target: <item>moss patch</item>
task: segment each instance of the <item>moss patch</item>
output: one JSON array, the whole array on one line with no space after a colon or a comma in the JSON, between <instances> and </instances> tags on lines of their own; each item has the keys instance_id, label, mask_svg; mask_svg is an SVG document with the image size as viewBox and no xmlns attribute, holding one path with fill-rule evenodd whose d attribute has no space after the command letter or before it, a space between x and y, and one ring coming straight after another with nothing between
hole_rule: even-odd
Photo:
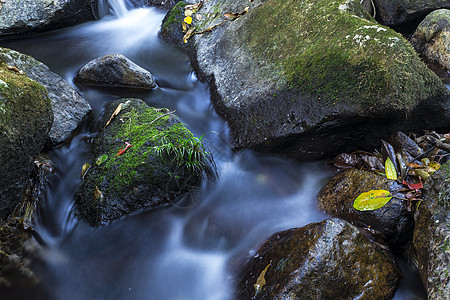
<instances>
[{"instance_id":1,"label":"moss patch","mask_svg":"<svg viewBox=\"0 0 450 300\"><path fill-rule=\"evenodd\" d=\"M286 89L299 89L313 94L324 103L328 105L340 100L349 104L361 104L376 105L373 109L378 110L389 105L399 110L416 106L418 99L427 98L436 91L440 81L433 77L418 58L411 45L399 34L386 27L377 24L362 8L358 3L351 1L337 0L281 1L269 0L263 5L255 9L253 17L248 20L244 36L245 43L258 60L263 59L279 71L277 75L286 78Z\"/></svg>"}]
</instances>

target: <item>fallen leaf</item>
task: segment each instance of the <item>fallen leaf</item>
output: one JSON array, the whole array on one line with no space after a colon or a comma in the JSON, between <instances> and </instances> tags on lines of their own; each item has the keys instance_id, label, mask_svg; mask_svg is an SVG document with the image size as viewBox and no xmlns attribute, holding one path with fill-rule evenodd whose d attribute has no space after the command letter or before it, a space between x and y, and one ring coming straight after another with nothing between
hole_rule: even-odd
<instances>
[{"instance_id":1,"label":"fallen leaf","mask_svg":"<svg viewBox=\"0 0 450 300\"><path fill-rule=\"evenodd\" d=\"M259 293L266 284L265 275L268 269L271 265L271 263L270 262L260 274L258 278L257 279L256 283L254 284L255 292L255 296Z\"/></svg>"},{"instance_id":2,"label":"fallen leaf","mask_svg":"<svg viewBox=\"0 0 450 300\"><path fill-rule=\"evenodd\" d=\"M389 157L391 161L394 166L395 170L399 173L398 164L397 166L395 151L392 145L387 142L383 140L381 140L382 144L382 148L381 151L384 161Z\"/></svg>"},{"instance_id":3,"label":"fallen leaf","mask_svg":"<svg viewBox=\"0 0 450 300\"><path fill-rule=\"evenodd\" d=\"M425 181L429 176L430 178L430 174L424 170L422 169L415 169L414 171L416 175L417 175L422 179Z\"/></svg>"},{"instance_id":4,"label":"fallen leaf","mask_svg":"<svg viewBox=\"0 0 450 300\"><path fill-rule=\"evenodd\" d=\"M22 75L26 74L23 72L24 71L18 69L17 67L13 66L7 66L9 70L15 71L16 72Z\"/></svg>"},{"instance_id":5,"label":"fallen leaf","mask_svg":"<svg viewBox=\"0 0 450 300\"><path fill-rule=\"evenodd\" d=\"M201 14L197 13L195 16L198 21L201 21L203 17Z\"/></svg>"},{"instance_id":6,"label":"fallen leaf","mask_svg":"<svg viewBox=\"0 0 450 300\"><path fill-rule=\"evenodd\" d=\"M116 156L119 156L126 152L126 150L130 148L131 146L131 144L127 142L126 143L126 147L122 149L121 148Z\"/></svg>"},{"instance_id":7,"label":"fallen leaf","mask_svg":"<svg viewBox=\"0 0 450 300\"><path fill-rule=\"evenodd\" d=\"M82 167L82 168L81 178L83 179L86 173L89 169L90 168L90 164L89 163L85 163Z\"/></svg>"},{"instance_id":8,"label":"fallen leaf","mask_svg":"<svg viewBox=\"0 0 450 300\"><path fill-rule=\"evenodd\" d=\"M187 40L193 36L194 35L195 27L191 27L186 33L183 38L183 43L187 43Z\"/></svg>"},{"instance_id":9,"label":"fallen leaf","mask_svg":"<svg viewBox=\"0 0 450 300\"><path fill-rule=\"evenodd\" d=\"M105 128L109 125L113 118L120 113L121 109L122 109L123 103L120 103L115 110L109 119L104 127Z\"/></svg>"},{"instance_id":10,"label":"fallen leaf","mask_svg":"<svg viewBox=\"0 0 450 300\"><path fill-rule=\"evenodd\" d=\"M441 164L435 161L431 161L433 162L430 162L429 167L430 167L436 170L439 170L441 166Z\"/></svg>"},{"instance_id":11,"label":"fallen leaf","mask_svg":"<svg viewBox=\"0 0 450 300\"><path fill-rule=\"evenodd\" d=\"M192 23L192 17L188 16L184 18L184 22L189 25Z\"/></svg>"},{"instance_id":12,"label":"fallen leaf","mask_svg":"<svg viewBox=\"0 0 450 300\"><path fill-rule=\"evenodd\" d=\"M186 23L184 22L182 22L182 26L183 32L186 32L188 28Z\"/></svg>"},{"instance_id":13,"label":"fallen leaf","mask_svg":"<svg viewBox=\"0 0 450 300\"><path fill-rule=\"evenodd\" d=\"M415 184L410 183L404 180L401 182L405 185L406 185L412 190L418 191L418 190L423 188L423 186L422 182Z\"/></svg>"},{"instance_id":14,"label":"fallen leaf","mask_svg":"<svg viewBox=\"0 0 450 300\"><path fill-rule=\"evenodd\" d=\"M385 162L385 168L386 176L388 179L397 180L397 173L394 165L389 157L388 157Z\"/></svg>"},{"instance_id":15,"label":"fallen leaf","mask_svg":"<svg viewBox=\"0 0 450 300\"><path fill-rule=\"evenodd\" d=\"M383 190L373 190L360 194L355 200L353 206L356 210L363 211L369 211L381 208L389 202L393 196L389 191Z\"/></svg>"},{"instance_id":16,"label":"fallen leaf","mask_svg":"<svg viewBox=\"0 0 450 300\"><path fill-rule=\"evenodd\" d=\"M94 194L94 198L95 200L99 199L100 201L101 202L102 202L104 197L103 196L102 192L99 190L98 186L95 186Z\"/></svg>"},{"instance_id":17,"label":"fallen leaf","mask_svg":"<svg viewBox=\"0 0 450 300\"><path fill-rule=\"evenodd\" d=\"M191 10L185 10L184 14L185 14L186 17L192 17L193 13L193 11Z\"/></svg>"},{"instance_id":18,"label":"fallen leaf","mask_svg":"<svg viewBox=\"0 0 450 300\"><path fill-rule=\"evenodd\" d=\"M101 156L96 160L96 164L99 166L103 163L108 159L108 155L106 154Z\"/></svg>"}]
</instances>

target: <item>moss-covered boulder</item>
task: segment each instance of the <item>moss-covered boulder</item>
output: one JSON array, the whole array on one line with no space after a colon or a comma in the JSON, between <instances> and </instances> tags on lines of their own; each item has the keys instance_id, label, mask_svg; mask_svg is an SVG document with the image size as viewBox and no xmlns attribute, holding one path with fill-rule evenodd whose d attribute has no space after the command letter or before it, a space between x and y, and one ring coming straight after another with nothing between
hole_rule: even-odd
<instances>
[{"instance_id":1,"label":"moss-covered boulder","mask_svg":"<svg viewBox=\"0 0 450 300\"><path fill-rule=\"evenodd\" d=\"M432 179L430 183L425 185L423 195L423 200L419 205L416 215L416 222L413 241L417 256L419 271L428 293L428 299L450 299L450 195L450 165L444 164L439 171L432 175Z\"/></svg>"},{"instance_id":2,"label":"moss-covered boulder","mask_svg":"<svg viewBox=\"0 0 450 300\"><path fill-rule=\"evenodd\" d=\"M450 8L450 2L446 0L373 0L376 12L376 18L382 23L390 26L393 25L398 25L413 20L422 18L432 11L443 8Z\"/></svg>"},{"instance_id":3,"label":"moss-covered boulder","mask_svg":"<svg viewBox=\"0 0 450 300\"><path fill-rule=\"evenodd\" d=\"M5 220L21 200L31 173L34 159L41 151L48 136L53 117L50 100L44 87L3 62L0 62L0 162L0 174L4 175L0 183L0 219Z\"/></svg>"},{"instance_id":4,"label":"moss-covered boulder","mask_svg":"<svg viewBox=\"0 0 450 300\"><path fill-rule=\"evenodd\" d=\"M89 62L81 68L75 78L75 82L80 85L93 86L114 87L140 89L148 90L156 87L155 79L151 73L133 62L123 55L119 54L109 54L95 59Z\"/></svg>"},{"instance_id":5,"label":"moss-covered boulder","mask_svg":"<svg viewBox=\"0 0 450 300\"><path fill-rule=\"evenodd\" d=\"M95 157L90 168L85 175L76 197L76 202L81 216L92 225L98 225L105 224L121 217L144 209L155 208L170 204L178 197L198 186L203 175L211 174L213 162L211 154L205 150L201 140L193 136L191 132L169 110L152 108L139 99L122 99L111 103L107 108L100 124L103 129L95 139L93 149ZM109 122L109 118L117 110L121 111Z\"/></svg>"},{"instance_id":6,"label":"moss-covered boulder","mask_svg":"<svg viewBox=\"0 0 450 300\"><path fill-rule=\"evenodd\" d=\"M421 22L411 38L411 41L418 52L427 60L433 63L439 64L442 68L450 71L450 9L441 9L432 12Z\"/></svg>"},{"instance_id":7,"label":"moss-covered boulder","mask_svg":"<svg viewBox=\"0 0 450 300\"><path fill-rule=\"evenodd\" d=\"M369 241L357 228L340 219L329 219L318 223L313 223L303 227L276 233L270 237L244 267L238 277L237 299L374 299L391 299L397 287L399 280L399 275L388 253Z\"/></svg>"},{"instance_id":8,"label":"moss-covered boulder","mask_svg":"<svg viewBox=\"0 0 450 300\"><path fill-rule=\"evenodd\" d=\"M229 122L234 146L238 148L252 148L260 151L275 152L302 159L315 158L357 148L373 148L377 139L387 135L396 129L410 130L421 126L442 126L447 122L450 99L449 92L436 76L420 60L410 43L399 34L388 28L380 25L368 14L357 0L255 1L249 3L236 0L206 1L198 12L202 18L194 16L192 24L200 33L194 35L183 45L182 22L186 3L180 2L169 12L161 29L161 35L168 40L181 44L191 54L194 66L202 79L209 79L212 84L212 99L218 112ZM223 16L230 12L242 14L236 18L229 14L230 20ZM421 114L431 109L434 115Z\"/></svg>"},{"instance_id":9,"label":"moss-covered boulder","mask_svg":"<svg viewBox=\"0 0 450 300\"><path fill-rule=\"evenodd\" d=\"M95 19L97 15L97 0L21 0L19 1L4 1L1 3L0 16L0 35L11 35L26 34L63 27Z\"/></svg>"},{"instance_id":10,"label":"moss-covered boulder","mask_svg":"<svg viewBox=\"0 0 450 300\"><path fill-rule=\"evenodd\" d=\"M52 146L66 141L72 134L72 133L91 110L89 103L68 83L60 76L54 73L44 64L38 61L32 57L10 49L4 48L0 48L0 60L24 72L27 76L43 85L47 90L51 102L53 113L53 122L52 127L49 133L49 144Z\"/></svg>"},{"instance_id":11,"label":"moss-covered boulder","mask_svg":"<svg viewBox=\"0 0 450 300\"><path fill-rule=\"evenodd\" d=\"M405 188L396 182L383 176L376 175L375 173L351 168L343 171L334 176L321 190L318 195L318 202L321 209L333 216L341 218L357 226L368 227L381 233L386 237L388 243L392 246L396 247L404 244L412 239L413 223L413 216L399 198L392 198L384 207L370 211L358 211L353 206L354 200L362 193L372 190L388 190L395 196L401 198L405 197L399 191Z\"/></svg>"}]
</instances>

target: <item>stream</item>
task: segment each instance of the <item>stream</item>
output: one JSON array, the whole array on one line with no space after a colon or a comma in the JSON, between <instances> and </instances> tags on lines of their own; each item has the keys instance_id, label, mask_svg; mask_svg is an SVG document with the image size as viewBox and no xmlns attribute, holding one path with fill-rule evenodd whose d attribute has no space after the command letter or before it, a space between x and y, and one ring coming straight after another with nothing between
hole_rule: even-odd
<instances>
[{"instance_id":1,"label":"stream","mask_svg":"<svg viewBox=\"0 0 450 300\"><path fill-rule=\"evenodd\" d=\"M84 88L78 89L94 110L70 142L51 150L48 154L55 165L56 172L50 178L37 214L34 227L43 246L31 265L42 281L42 290L38 299L111 299L212 300L233 299L233 276L241 264L269 236L278 231L323 220L328 217L316 208L315 198L319 190L335 172L322 162L300 163L270 155L263 155L248 151L232 152L226 123L217 116L211 104L208 83L198 82L186 55L156 36L166 11L156 8L131 8L127 2L117 1L100 2L100 10L104 17L100 20L24 39L0 41L0 45L28 54L41 61L71 84L76 73L87 62L105 54L120 53L151 72L156 78L159 87L149 92L131 93L127 91ZM129 216L104 227L94 229L75 217L73 196L79 183L82 165L91 161L90 144L85 141L97 134L91 130L91 124L102 115L104 104L122 97L136 97L155 107L165 107L176 110L176 114L196 136L205 135L206 146L212 151L218 168L218 179L205 182L188 203ZM424 292L416 271L403 264L404 277L394 299L426 299ZM16 291L9 295L9 299L31 299L26 291Z\"/></svg>"}]
</instances>

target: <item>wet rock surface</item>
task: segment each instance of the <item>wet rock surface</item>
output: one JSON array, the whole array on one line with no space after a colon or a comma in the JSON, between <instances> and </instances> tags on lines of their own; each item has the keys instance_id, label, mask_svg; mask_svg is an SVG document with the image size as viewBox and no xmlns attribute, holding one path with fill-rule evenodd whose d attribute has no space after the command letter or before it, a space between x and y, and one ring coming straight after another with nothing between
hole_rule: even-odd
<instances>
[{"instance_id":1,"label":"wet rock surface","mask_svg":"<svg viewBox=\"0 0 450 300\"><path fill-rule=\"evenodd\" d=\"M411 38L411 41L417 52L421 54L427 61L437 64L442 68L450 71L450 9L441 9L432 12L421 22Z\"/></svg>"},{"instance_id":2,"label":"wet rock surface","mask_svg":"<svg viewBox=\"0 0 450 300\"><path fill-rule=\"evenodd\" d=\"M180 2L168 13L161 28L161 35L167 40L184 48L191 56L194 66L202 79L210 80L212 87L212 98L216 109L229 123L235 148L251 148L258 151L276 153L298 159L315 159L350 150L374 148L376 140L389 135L393 129L411 131L420 123L443 126L448 116L450 97L449 92L436 76L420 61L410 43L399 34L378 24L357 1L328 1L314 0L301 2L295 1L254 1L248 5L236 0L206 2L199 12L203 16L201 21L193 21L197 31L204 30L214 25L221 24L202 34L196 34L184 44L181 30L186 2ZM244 12L245 6L249 6L248 12L232 21L222 16L228 12ZM428 113L432 111L439 115L430 119Z\"/></svg>"},{"instance_id":3,"label":"wet rock surface","mask_svg":"<svg viewBox=\"0 0 450 300\"><path fill-rule=\"evenodd\" d=\"M237 299L375 299L391 299L399 282L399 276L388 253L372 243L355 227L340 219L330 219L317 223L313 223L306 226L277 233L271 236L244 267L238 277Z\"/></svg>"},{"instance_id":4,"label":"wet rock surface","mask_svg":"<svg viewBox=\"0 0 450 300\"><path fill-rule=\"evenodd\" d=\"M79 85L93 86L116 87L140 89L151 89L156 87L156 83L151 73L136 64L121 54L109 54L91 61L81 68L74 81Z\"/></svg>"},{"instance_id":5,"label":"wet rock surface","mask_svg":"<svg viewBox=\"0 0 450 300\"><path fill-rule=\"evenodd\" d=\"M389 25L397 25L414 19L423 17L432 11L443 8L450 8L450 3L445 0L373 0L376 10L377 19L383 24Z\"/></svg>"},{"instance_id":6,"label":"wet rock surface","mask_svg":"<svg viewBox=\"0 0 450 300\"><path fill-rule=\"evenodd\" d=\"M26 73L27 76L43 85L47 90L51 103L53 114L53 123L49 135L49 144L54 145L62 143L70 137L72 133L91 110L89 103L68 83L60 76L52 72L47 66L31 57L16 51L5 48L0 48L0 59L9 65L13 66Z\"/></svg>"},{"instance_id":7,"label":"wet rock surface","mask_svg":"<svg viewBox=\"0 0 450 300\"><path fill-rule=\"evenodd\" d=\"M428 299L446 299L450 298L450 202L449 194L450 188L450 166L447 164L442 166L440 170L433 175L430 183L426 185L422 201L419 206L416 215L416 222L413 243L416 251L420 273L428 294Z\"/></svg>"},{"instance_id":8,"label":"wet rock surface","mask_svg":"<svg viewBox=\"0 0 450 300\"><path fill-rule=\"evenodd\" d=\"M10 35L29 34L68 26L86 21L95 19L97 15L97 1L93 0L26 0L18 1L5 1L1 3L0 16L0 35Z\"/></svg>"},{"instance_id":9,"label":"wet rock surface","mask_svg":"<svg viewBox=\"0 0 450 300\"><path fill-rule=\"evenodd\" d=\"M355 169L347 169L334 176L322 189L319 193L318 198L319 207L326 212L336 217L344 219L357 226L367 227L380 232L384 235L391 246L397 247L403 245L411 239L413 227L413 217L412 213L408 211L404 203L400 200L396 198L392 198L386 205L378 209L370 211L359 211L353 208L354 201L361 193L373 190L386 190L391 192L395 197L404 198L403 194L398 192L405 188L396 182L371 172Z\"/></svg>"},{"instance_id":10,"label":"wet rock surface","mask_svg":"<svg viewBox=\"0 0 450 300\"><path fill-rule=\"evenodd\" d=\"M3 174L3 178L0 182L0 219L5 220L20 202L25 191L33 166L34 159L44 147L53 118L50 100L44 87L16 70L9 68L6 63L0 62L0 162L0 174Z\"/></svg>"},{"instance_id":11,"label":"wet rock surface","mask_svg":"<svg viewBox=\"0 0 450 300\"><path fill-rule=\"evenodd\" d=\"M95 158L86 174L75 198L80 214L89 224L97 226L145 209L155 208L172 204L177 198L196 188L199 184L204 172L208 172L208 159L203 155L207 155L200 143L196 141L191 132L169 110L152 108L145 104L142 100L134 99L122 99L110 103L106 109L104 117L100 123L100 128L104 128L95 139L93 151ZM121 112L111 120L110 124L106 126L109 118L121 103ZM195 167L191 167L191 162Z\"/></svg>"}]
</instances>

